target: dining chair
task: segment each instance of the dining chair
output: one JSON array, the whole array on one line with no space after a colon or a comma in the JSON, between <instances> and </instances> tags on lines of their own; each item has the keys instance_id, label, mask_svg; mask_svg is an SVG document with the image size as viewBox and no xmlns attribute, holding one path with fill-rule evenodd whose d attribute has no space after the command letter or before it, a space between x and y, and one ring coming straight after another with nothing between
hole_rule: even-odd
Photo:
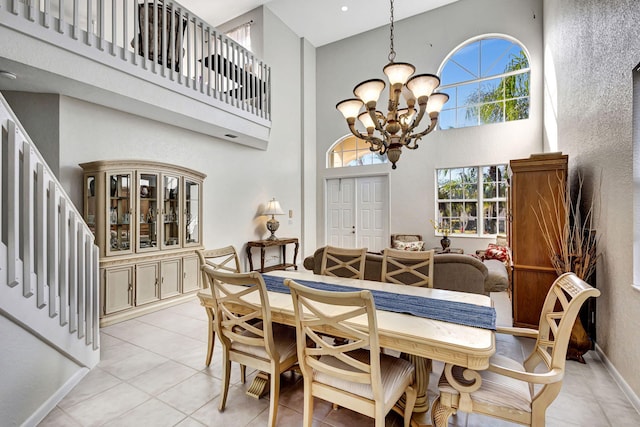
<instances>
[{"instance_id":1,"label":"dining chair","mask_svg":"<svg viewBox=\"0 0 640 427\"><path fill-rule=\"evenodd\" d=\"M383 252L381 271L381 281L401 285L416 286L433 288L434 264L434 250L422 251L409 251L390 248L385 248ZM417 376L415 387L418 392L417 403L419 407L428 407L429 403L428 398L428 384L429 374L432 370L432 360L428 358L415 355L409 355L405 353L401 353L401 357L413 362L415 366L420 366L426 375Z\"/></svg>"},{"instance_id":2,"label":"dining chair","mask_svg":"<svg viewBox=\"0 0 640 427\"><path fill-rule=\"evenodd\" d=\"M208 265L204 265L203 270L207 276L215 304L214 324L223 348L223 389L220 397L219 410L225 409L230 379L231 361L265 372L269 375L270 390L269 427L274 426L276 422L280 387L280 374L288 370L297 363L296 332L294 328L272 322L267 290L261 274L257 272L241 273L230 273L215 269Z\"/></svg>"},{"instance_id":3,"label":"dining chair","mask_svg":"<svg viewBox=\"0 0 640 427\"><path fill-rule=\"evenodd\" d=\"M422 251L406 251L389 248L385 248L383 253L381 277L383 282L414 286L433 287L434 255L434 250Z\"/></svg>"},{"instance_id":4,"label":"dining chair","mask_svg":"<svg viewBox=\"0 0 640 427\"><path fill-rule=\"evenodd\" d=\"M207 250L196 250L199 260L199 265L202 272L202 279L203 287L206 289L208 281L201 267L206 264L223 271L240 273L240 263L235 248L231 245L226 247ZM210 366L214 349L215 339L215 332L213 324L214 303L210 292L203 291L199 291L197 295L201 304L205 309L209 321L208 328L208 342L207 353L205 362L206 366ZM244 379L244 367L241 367L241 374Z\"/></svg>"},{"instance_id":5,"label":"dining chair","mask_svg":"<svg viewBox=\"0 0 640 427\"><path fill-rule=\"evenodd\" d=\"M572 273L565 273L556 279L547 294L540 317L538 330L519 328L499 327L496 332L536 339L534 348L530 355L521 363L502 355L494 354L487 370L477 372L446 364L438 385L440 396L434 402L432 408L432 420L436 426L446 426L450 416L458 410L483 414L518 423L537 427L545 425L545 413L547 408L559 394L565 372L565 360L571 331L582 304L590 297L600 296L600 291L592 287ZM450 383L461 384L462 393L456 390ZM541 364L543 369L537 369Z\"/></svg>"},{"instance_id":6,"label":"dining chair","mask_svg":"<svg viewBox=\"0 0 640 427\"><path fill-rule=\"evenodd\" d=\"M413 386L415 375L415 367L406 360L380 353L375 306L371 291L333 292L313 289L286 278L284 282L290 289L294 307L297 337L297 346L299 366L303 376L304 389L303 426L308 427L312 426L313 402L314 397L329 401L375 419L375 427L385 426L385 416L404 394L406 398L404 404L404 426L409 427L416 398L416 391ZM336 345L332 340L326 340L320 331L348 339L345 344Z\"/></svg>"},{"instance_id":7,"label":"dining chair","mask_svg":"<svg viewBox=\"0 0 640 427\"><path fill-rule=\"evenodd\" d=\"M354 249L348 248L342 248L330 246L325 246L323 253L320 274L325 275L339 277L360 279L364 279L364 274L366 254L366 248L358 248Z\"/></svg>"}]
</instances>

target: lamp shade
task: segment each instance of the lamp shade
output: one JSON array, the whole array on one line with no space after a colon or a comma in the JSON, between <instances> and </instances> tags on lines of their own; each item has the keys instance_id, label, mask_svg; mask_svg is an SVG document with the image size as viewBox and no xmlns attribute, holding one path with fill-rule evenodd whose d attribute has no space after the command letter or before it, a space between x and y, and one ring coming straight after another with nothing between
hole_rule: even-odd
<instances>
[{"instance_id":1,"label":"lamp shade","mask_svg":"<svg viewBox=\"0 0 640 427\"><path fill-rule=\"evenodd\" d=\"M415 68L412 64L406 63L393 63L393 62L386 65L383 69L383 71L389 80L389 83L392 85L399 83L404 85L409 77L415 72Z\"/></svg>"},{"instance_id":2,"label":"lamp shade","mask_svg":"<svg viewBox=\"0 0 640 427\"><path fill-rule=\"evenodd\" d=\"M430 96L433 92L440 84L440 79L436 75L430 74L420 74L410 78L407 83L407 87L411 90L415 97L418 98L422 96Z\"/></svg>"},{"instance_id":3,"label":"lamp shade","mask_svg":"<svg viewBox=\"0 0 640 427\"><path fill-rule=\"evenodd\" d=\"M439 113L444 105L449 99L449 95L442 93L437 93L430 95L428 100L426 110L429 114L434 113Z\"/></svg>"},{"instance_id":4,"label":"lamp shade","mask_svg":"<svg viewBox=\"0 0 640 427\"><path fill-rule=\"evenodd\" d=\"M372 102L377 102L380 95L382 91L386 85L384 81L380 79L371 79L361 83L355 87L353 91L356 96L365 104Z\"/></svg>"},{"instance_id":5,"label":"lamp shade","mask_svg":"<svg viewBox=\"0 0 640 427\"><path fill-rule=\"evenodd\" d=\"M262 213L262 215L284 215L284 212L281 207L278 201L274 198L268 202L265 208Z\"/></svg>"},{"instance_id":6,"label":"lamp shade","mask_svg":"<svg viewBox=\"0 0 640 427\"><path fill-rule=\"evenodd\" d=\"M368 111L365 111L358 116L358 118L363 125L368 129L371 128L375 128L375 125Z\"/></svg>"},{"instance_id":7,"label":"lamp shade","mask_svg":"<svg viewBox=\"0 0 640 427\"><path fill-rule=\"evenodd\" d=\"M359 113L362 106L363 106L363 102L360 99L353 98L347 99L340 102L336 105L336 109L340 111L346 119L353 118L355 119Z\"/></svg>"}]
</instances>

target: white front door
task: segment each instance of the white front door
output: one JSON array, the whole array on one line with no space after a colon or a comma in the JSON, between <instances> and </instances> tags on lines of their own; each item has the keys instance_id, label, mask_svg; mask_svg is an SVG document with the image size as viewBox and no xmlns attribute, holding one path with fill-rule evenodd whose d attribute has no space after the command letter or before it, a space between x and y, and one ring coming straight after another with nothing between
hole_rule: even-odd
<instances>
[{"instance_id":1,"label":"white front door","mask_svg":"<svg viewBox=\"0 0 640 427\"><path fill-rule=\"evenodd\" d=\"M340 178L327 181L327 244L338 247L355 248L356 237L355 222L356 218L355 205L355 179L344 179Z\"/></svg>"},{"instance_id":2,"label":"white front door","mask_svg":"<svg viewBox=\"0 0 640 427\"><path fill-rule=\"evenodd\" d=\"M387 247L388 233L388 180L386 176L374 176L370 177L346 178L331 179L327 181L327 245L351 248L358 247L365 247L370 251L378 252Z\"/></svg>"}]
</instances>

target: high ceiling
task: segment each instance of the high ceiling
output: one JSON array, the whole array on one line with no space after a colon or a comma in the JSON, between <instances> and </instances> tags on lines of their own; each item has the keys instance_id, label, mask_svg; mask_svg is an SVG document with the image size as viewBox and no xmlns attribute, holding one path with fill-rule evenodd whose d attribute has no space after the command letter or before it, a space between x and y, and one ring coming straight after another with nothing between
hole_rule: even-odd
<instances>
[{"instance_id":1,"label":"high ceiling","mask_svg":"<svg viewBox=\"0 0 640 427\"><path fill-rule=\"evenodd\" d=\"M317 47L388 24L390 16L390 0L178 0L186 7L212 25L217 26L230 20L261 5L267 7L297 34L305 38L313 45ZM458 0L395 0L394 5L394 15L396 21L454 2ZM340 10L344 6L348 7L347 11Z\"/></svg>"}]
</instances>

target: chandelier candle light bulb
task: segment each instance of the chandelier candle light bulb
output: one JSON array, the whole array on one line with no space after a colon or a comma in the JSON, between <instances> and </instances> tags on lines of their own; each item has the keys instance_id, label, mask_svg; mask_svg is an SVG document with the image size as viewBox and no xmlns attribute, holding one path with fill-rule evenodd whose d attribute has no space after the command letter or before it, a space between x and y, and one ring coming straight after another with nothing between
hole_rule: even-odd
<instances>
[{"instance_id":1,"label":"chandelier candle light bulb","mask_svg":"<svg viewBox=\"0 0 640 427\"><path fill-rule=\"evenodd\" d=\"M395 56L393 32L394 28L393 0L390 0L390 44L389 63L382 69L389 82L389 93L388 110L386 114L376 110L378 100L386 85L382 79L371 79L358 84L352 91L357 98L350 98L339 102L336 107L343 115L353 135L370 143L370 150L387 156L394 170L404 147L408 149L416 149L421 138L435 129L441 109L450 97L446 94L433 92L441 85L439 77L432 74L420 74L412 76L416 68L410 63L394 62ZM431 122L422 132L414 132L421 122L426 112ZM367 134L360 133L356 127L356 120L366 128ZM407 108L400 108L400 95L406 100ZM418 110L414 107L417 102ZM363 106L365 111L361 112Z\"/></svg>"}]
</instances>

